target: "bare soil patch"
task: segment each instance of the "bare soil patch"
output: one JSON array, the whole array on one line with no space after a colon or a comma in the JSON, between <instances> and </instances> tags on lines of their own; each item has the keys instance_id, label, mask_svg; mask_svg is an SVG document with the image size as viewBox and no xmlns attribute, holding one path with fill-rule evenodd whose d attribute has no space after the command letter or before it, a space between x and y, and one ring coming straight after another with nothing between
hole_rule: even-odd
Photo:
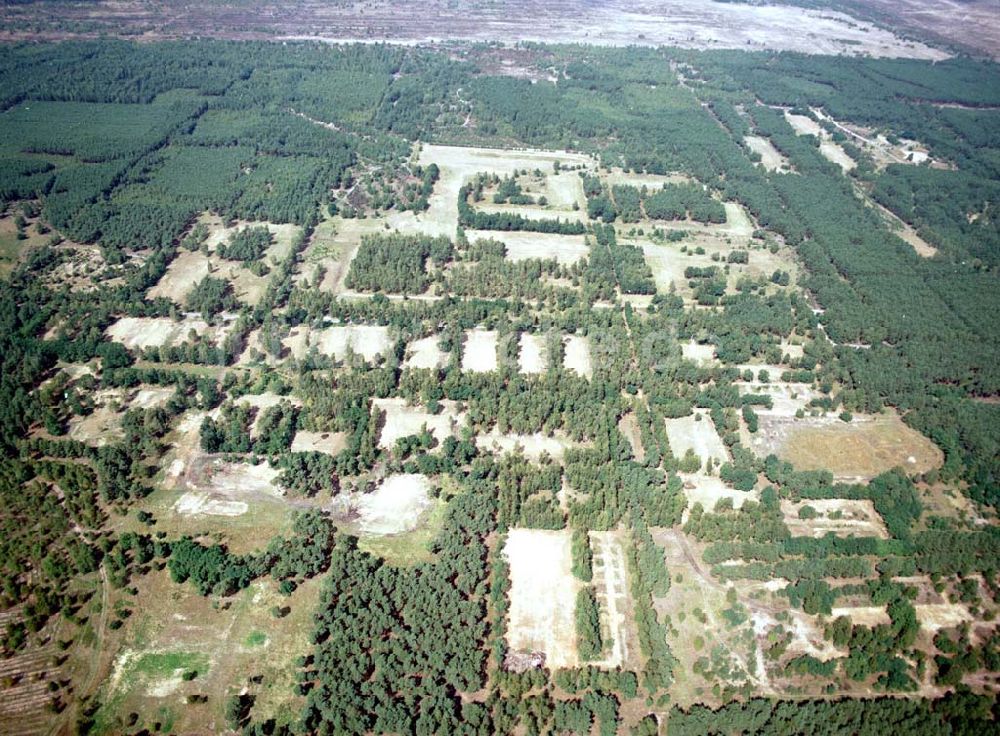
<instances>
[{"instance_id":1,"label":"bare soil patch","mask_svg":"<svg viewBox=\"0 0 1000 736\"><path fill-rule=\"evenodd\" d=\"M297 430L291 446L291 452L319 452L331 455L337 455L346 447L347 439L346 433L340 432L316 432L304 430Z\"/></svg>"},{"instance_id":2,"label":"bare soil patch","mask_svg":"<svg viewBox=\"0 0 1000 736\"><path fill-rule=\"evenodd\" d=\"M819 499L794 503L787 501L780 502L785 523L794 536L807 536L819 538L831 532L839 537L866 536L888 539L889 535L880 515L876 512L872 500L830 499ZM800 518L800 510L808 505L816 514L814 518Z\"/></svg>"},{"instance_id":3,"label":"bare soil patch","mask_svg":"<svg viewBox=\"0 0 1000 736\"><path fill-rule=\"evenodd\" d=\"M457 436L457 431L465 422L465 416L456 410L454 402L447 400L442 401L442 410L437 414L432 414L423 407L408 405L404 398L389 398L385 399L375 398L373 402L373 410L385 412L384 422L379 437L378 446L387 449L393 449L398 439L407 436L419 434L424 426L430 431L439 444L450 436Z\"/></svg>"},{"instance_id":4,"label":"bare soil patch","mask_svg":"<svg viewBox=\"0 0 1000 736\"><path fill-rule=\"evenodd\" d=\"M476 372L488 372L497 369L497 343L498 339L497 332L490 330L474 329L465 331L465 342L463 347L461 367L463 371Z\"/></svg>"},{"instance_id":5,"label":"bare soil patch","mask_svg":"<svg viewBox=\"0 0 1000 736\"><path fill-rule=\"evenodd\" d=\"M429 508L433 502L429 495L430 483L426 476L415 474L400 474L387 477L377 489L370 493L352 497L350 501L351 505L359 516L359 525L362 532L374 535L388 535L401 533L415 529L423 512Z\"/></svg>"},{"instance_id":6,"label":"bare soil patch","mask_svg":"<svg viewBox=\"0 0 1000 736\"><path fill-rule=\"evenodd\" d=\"M498 454L517 452L520 448L526 458L538 462L545 454L560 462L567 447L576 445L560 431L555 432L553 436L547 436L541 433L535 433L530 435L510 434L502 434L494 427L489 433L476 436L476 444L481 449L490 450Z\"/></svg>"},{"instance_id":7,"label":"bare soil patch","mask_svg":"<svg viewBox=\"0 0 1000 736\"><path fill-rule=\"evenodd\" d=\"M733 508L739 509L747 499L757 500L758 496L757 491L745 492L731 488L716 476L709 476L702 473L694 474L680 474L683 485L683 491L688 500L688 508L685 512L685 520L689 509L696 503L700 503L704 510L711 512L719 501L723 499L731 499Z\"/></svg>"},{"instance_id":8,"label":"bare soil patch","mask_svg":"<svg viewBox=\"0 0 1000 736\"><path fill-rule=\"evenodd\" d=\"M588 337L577 335L569 335L564 338L564 356L563 361L566 368L589 380L593 374L590 344Z\"/></svg>"},{"instance_id":9,"label":"bare soil patch","mask_svg":"<svg viewBox=\"0 0 1000 736\"><path fill-rule=\"evenodd\" d=\"M641 432L636 415L632 412L628 412L622 416L618 423L618 428L628 441L630 445L633 458L640 463L644 462L645 456L645 451L641 439Z\"/></svg>"},{"instance_id":10,"label":"bare soil patch","mask_svg":"<svg viewBox=\"0 0 1000 736\"><path fill-rule=\"evenodd\" d=\"M559 234L512 231L501 232L469 230L466 234L470 242L485 238L499 240L506 245L506 259L514 262L531 259L554 260L561 264L569 266L587 257L589 250L583 235L563 235Z\"/></svg>"},{"instance_id":11,"label":"bare soil patch","mask_svg":"<svg viewBox=\"0 0 1000 736\"><path fill-rule=\"evenodd\" d=\"M386 354L393 345L389 327L379 325L335 325L318 329L302 325L292 330L282 343L290 350L293 357L300 359L314 346L320 354L331 356L339 360L345 360L350 353L362 356L366 361L373 362L378 356Z\"/></svg>"},{"instance_id":12,"label":"bare soil patch","mask_svg":"<svg viewBox=\"0 0 1000 736\"><path fill-rule=\"evenodd\" d=\"M711 458L717 463L728 461L729 454L707 412L696 410L693 414L685 417L669 418L665 420L667 434L673 455L678 458L683 457L690 448L704 462Z\"/></svg>"},{"instance_id":13,"label":"bare soil patch","mask_svg":"<svg viewBox=\"0 0 1000 736\"><path fill-rule=\"evenodd\" d=\"M508 534L503 553L510 567L511 588L509 594L510 604L507 637L508 646L515 652L528 654L538 652L545 654L545 665L551 669L579 666L574 615L577 591L582 584L571 573L571 537L570 532L527 529L512 529Z\"/></svg>"},{"instance_id":14,"label":"bare soil patch","mask_svg":"<svg viewBox=\"0 0 1000 736\"><path fill-rule=\"evenodd\" d=\"M526 374L537 374L545 372L548 364L548 360L544 337L527 333L521 333L519 343L519 371Z\"/></svg>"},{"instance_id":15,"label":"bare soil patch","mask_svg":"<svg viewBox=\"0 0 1000 736\"><path fill-rule=\"evenodd\" d=\"M433 369L446 367L449 356L440 349L439 344L441 339L441 335L432 335L427 337L415 340L408 345L403 365L408 368L425 369Z\"/></svg>"},{"instance_id":16,"label":"bare soil patch","mask_svg":"<svg viewBox=\"0 0 1000 736\"><path fill-rule=\"evenodd\" d=\"M192 337L206 339L217 345L223 341L232 327L232 322L225 321L217 325L209 325L204 319L186 314L182 320L174 320L167 317L146 318L142 317L122 317L107 329L106 334L114 341L119 342L129 349L144 349L149 347L172 346L189 341Z\"/></svg>"},{"instance_id":17,"label":"bare soil patch","mask_svg":"<svg viewBox=\"0 0 1000 736\"><path fill-rule=\"evenodd\" d=\"M792 171L789 162L774 146L769 139L759 136L745 136L744 140L747 146L754 152L761 156L761 163L767 171L785 173Z\"/></svg>"}]
</instances>

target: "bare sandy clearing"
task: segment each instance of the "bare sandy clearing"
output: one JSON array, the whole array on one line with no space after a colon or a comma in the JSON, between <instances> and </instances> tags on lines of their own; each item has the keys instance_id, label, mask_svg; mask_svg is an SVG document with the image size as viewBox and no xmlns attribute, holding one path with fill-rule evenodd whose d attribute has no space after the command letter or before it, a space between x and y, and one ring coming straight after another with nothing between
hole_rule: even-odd
<instances>
[{"instance_id":1,"label":"bare sandy clearing","mask_svg":"<svg viewBox=\"0 0 1000 736\"><path fill-rule=\"evenodd\" d=\"M559 219L574 222L585 222L585 210L556 210L536 205L514 205L506 203L497 204L490 202L479 202L474 205L474 210L489 213L513 213L532 220Z\"/></svg>"},{"instance_id":2,"label":"bare sandy clearing","mask_svg":"<svg viewBox=\"0 0 1000 736\"><path fill-rule=\"evenodd\" d=\"M387 477L375 491L352 499L360 516L360 528L365 534L380 535L396 534L414 529L423 511L431 506L432 500L429 495L430 485L429 481L425 476L416 474L399 474Z\"/></svg>"},{"instance_id":3,"label":"bare sandy clearing","mask_svg":"<svg viewBox=\"0 0 1000 736\"><path fill-rule=\"evenodd\" d=\"M466 234L470 242L480 239L492 239L502 241L506 246L506 259L514 262L531 259L555 260L562 265L572 265L587 257L589 250L584 235L568 235L514 231L505 232L468 230Z\"/></svg>"},{"instance_id":4,"label":"bare sandy clearing","mask_svg":"<svg viewBox=\"0 0 1000 736\"><path fill-rule=\"evenodd\" d=\"M594 572L592 585L600 608L602 631L602 637L609 649L607 657L592 664L602 668L611 669L623 666L630 655L626 630L629 589L626 574L625 558L619 532L613 531L591 531L589 536L593 552L593 562Z\"/></svg>"},{"instance_id":5,"label":"bare sandy clearing","mask_svg":"<svg viewBox=\"0 0 1000 736\"><path fill-rule=\"evenodd\" d=\"M633 458L638 462L642 463L645 458L645 451L641 439L641 432L636 415L632 412L628 412L621 417L617 425L619 430L629 442L631 449Z\"/></svg>"},{"instance_id":6,"label":"bare sandy clearing","mask_svg":"<svg viewBox=\"0 0 1000 736\"><path fill-rule=\"evenodd\" d=\"M931 632L936 632L940 629L954 627L973 620L972 614L964 604L942 603L944 604L918 604L914 605L916 616L922 628Z\"/></svg>"},{"instance_id":7,"label":"bare sandy clearing","mask_svg":"<svg viewBox=\"0 0 1000 736\"><path fill-rule=\"evenodd\" d=\"M210 274L211 267L209 258L201 252L182 250L169 264L166 271L157 284L147 292L147 298L152 299L162 297L183 305L188 294L195 284Z\"/></svg>"},{"instance_id":8,"label":"bare sandy clearing","mask_svg":"<svg viewBox=\"0 0 1000 736\"><path fill-rule=\"evenodd\" d=\"M831 140L822 140L820 144L819 150L821 154L830 161L840 167L844 173L848 172L857 167L856 161L848 155L840 145Z\"/></svg>"},{"instance_id":9,"label":"bare sandy clearing","mask_svg":"<svg viewBox=\"0 0 1000 736\"><path fill-rule=\"evenodd\" d=\"M480 172L496 173L501 176L510 175L521 169L533 170L539 168L546 172L553 172L553 166L557 162L571 166L577 165L592 166L592 160L587 155L562 152L524 149L512 150L422 144L418 162L422 165L437 164L440 170L440 177L429 200L429 209L418 218L421 229L429 234L454 235L458 219L457 201L459 191L466 182Z\"/></svg>"},{"instance_id":10,"label":"bare sandy clearing","mask_svg":"<svg viewBox=\"0 0 1000 736\"><path fill-rule=\"evenodd\" d=\"M339 360L344 360L350 352L360 355L367 361L372 362L380 355L385 355L391 348L393 344L388 326L377 325L335 325L318 329L313 329L303 324L292 330L288 337L283 340L283 344L289 349L293 357L301 360L314 346L320 354L331 356Z\"/></svg>"},{"instance_id":11,"label":"bare sandy clearing","mask_svg":"<svg viewBox=\"0 0 1000 736\"><path fill-rule=\"evenodd\" d=\"M887 413L882 415L855 415L852 422L846 423L835 417L808 417L800 420L761 415L761 429L753 438L751 446L762 457L773 452L800 470L830 470L838 480L869 479L897 466L911 474L926 472L941 465L943 457L942 451L928 439L904 424L898 415Z\"/></svg>"},{"instance_id":12,"label":"bare sandy clearing","mask_svg":"<svg viewBox=\"0 0 1000 736\"><path fill-rule=\"evenodd\" d=\"M681 344L681 350L684 358L693 362L697 365L703 367L718 363L715 354L715 346L711 344L700 344L693 341Z\"/></svg>"},{"instance_id":13,"label":"bare sandy clearing","mask_svg":"<svg viewBox=\"0 0 1000 736\"><path fill-rule=\"evenodd\" d=\"M433 369L446 367L449 356L440 349L439 344L441 339L441 335L432 335L427 337L418 339L410 343L407 348L406 357L403 363L404 367L419 369Z\"/></svg>"},{"instance_id":14,"label":"bare sandy clearing","mask_svg":"<svg viewBox=\"0 0 1000 736\"><path fill-rule=\"evenodd\" d=\"M546 196L551 207L557 210L573 210L574 204L582 210L587 206L581 177L574 171L564 171L557 174L551 173L547 175L543 187L543 196Z\"/></svg>"},{"instance_id":15,"label":"bare sandy clearing","mask_svg":"<svg viewBox=\"0 0 1000 736\"><path fill-rule=\"evenodd\" d=\"M785 119L791 126L797 135L811 135L819 137L823 133L823 129L817 121L807 115L795 114L785 109L784 114Z\"/></svg>"},{"instance_id":16,"label":"bare sandy clearing","mask_svg":"<svg viewBox=\"0 0 1000 736\"><path fill-rule=\"evenodd\" d=\"M850 619L852 624L873 627L884 624L890 624L891 620L886 610L885 606L856 606L854 607L835 607L831 609L830 619L835 619L839 617L844 616Z\"/></svg>"},{"instance_id":17,"label":"bare sandy clearing","mask_svg":"<svg viewBox=\"0 0 1000 736\"><path fill-rule=\"evenodd\" d=\"M146 387L137 391L131 399L129 403L129 408L153 408L165 404L176 392L174 388L168 387Z\"/></svg>"},{"instance_id":18,"label":"bare sandy clearing","mask_svg":"<svg viewBox=\"0 0 1000 736\"><path fill-rule=\"evenodd\" d=\"M521 333L519 344L519 371L526 374L536 374L545 372L548 362L545 340L543 336L526 333Z\"/></svg>"},{"instance_id":19,"label":"bare sandy clearing","mask_svg":"<svg viewBox=\"0 0 1000 736\"><path fill-rule=\"evenodd\" d=\"M480 449L500 454L516 452L519 448L527 459L538 462L545 454L557 461L562 459L566 448L575 445L563 433L558 431L550 437L540 433L535 433L530 435L510 434L501 434L495 426L489 433L478 435L476 439L476 444Z\"/></svg>"},{"instance_id":20,"label":"bare sandy clearing","mask_svg":"<svg viewBox=\"0 0 1000 736\"><path fill-rule=\"evenodd\" d=\"M754 152L761 156L761 163L767 171L785 173L791 170L788 160L775 148L770 139L759 136L745 136L744 140L747 146Z\"/></svg>"},{"instance_id":21,"label":"bare sandy clearing","mask_svg":"<svg viewBox=\"0 0 1000 736\"><path fill-rule=\"evenodd\" d=\"M122 343L128 349L144 349L149 347L172 346L188 341L191 336L206 338L214 344L220 345L233 325L230 321L214 327L198 317L185 316L180 322L166 317L149 318L123 317L107 328L106 333L113 341Z\"/></svg>"},{"instance_id":22,"label":"bare sandy clearing","mask_svg":"<svg viewBox=\"0 0 1000 736\"><path fill-rule=\"evenodd\" d=\"M889 535L882 519L875 509L872 500L830 499L818 499L794 503L787 501L781 501L781 508L786 524L793 535L819 538L831 532L839 537L866 536L888 539ZM813 509L817 516L806 519L800 518L800 510L807 506Z\"/></svg>"},{"instance_id":23,"label":"bare sandy clearing","mask_svg":"<svg viewBox=\"0 0 1000 736\"><path fill-rule=\"evenodd\" d=\"M705 463L711 457L716 463L728 461L729 454L707 412L696 410L693 414L685 417L669 418L665 420L667 434L674 457L681 458L690 449Z\"/></svg>"},{"instance_id":24,"label":"bare sandy clearing","mask_svg":"<svg viewBox=\"0 0 1000 736\"><path fill-rule=\"evenodd\" d=\"M696 503L700 503L705 511L712 511L721 499L730 499L734 509L739 509L747 499L757 500L758 495L755 491L747 492L736 490L727 486L722 480L715 476L707 476L700 473L695 474L680 474L683 484L684 493L688 500L688 508L684 512L685 521L691 507Z\"/></svg>"},{"instance_id":25,"label":"bare sandy clearing","mask_svg":"<svg viewBox=\"0 0 1000 736\"><path fill-rule=\"evenodd\" d=\"M124 437L124 432L121 426L124 402L124 392L116 389L99 392L95 399L96 406L92 412L84 416L74 416L70 419L68 434L70 438L97 447L101 447Z\"/></svg>"},{"instance_id":26,"label":"bare sandy clearing","mask_svg":"<svg viewBox=\"0 0 1000 736\"><path fill-rule=\"evenodd\" d=\"M331 455L337 455L346 447L347 437L345 432L316 432L304 430L297 430L291 446L291 452L319 452Z\"/></svg>"},{"instance_id":27,"label":"bare sandy clearing","mask_svg":"<svg viewBox=\"0 0 1000 736\"><path fill-rule=\"evenodd\" d=\"M198 218L198 222L203 223L209 228L209 234L205 241L209 251L214 252L220 244L226 242L235 234L247 228L265 226L273 236L274 243L266 250L265 259L283 260L290 252L292 241L299 231L299 226L290 223L280 224L262 221L238 221L231 226L227 227L219 216L211 213L206 213Z\"/></svg>"},{"instance_id":28,"label":"bare sandy clearing","mask_svg":"<svg viewBox=\"0 0 1000 736\"><path fill-rule=\"evenodd\" d=\"M760 415L763 421L764 417L792 418L800 409L809 412L809 401L824 396L819 391L805 384L790 384L774 380L781 377L771 374L769 383L761 383L757 381L751 384L740 382L738 384L741 394L769 395L772 400L772 407L768 409L762 406L755 407L755 411Z\"/></svg>"},{"instance_id":29,"label":"bare sandy clearing","mask_svg":"<svg viewBox=\"0 0 1000 736\"><path fill-rule=\"evenodd\" d=\"M497 346L498 338L497 331L477 329L465 331L465 342L463 347L461 367L462 371L477 372L488 372L497 369Z\"/></svg>"},{"instance_id":30,"label":"bare sandy clearing","mask_svg":"<svg viewBox=\"0 0 1000 736\"><path fill-rule=\"evenodd\" d=\"M247 503L243 501L228 500L220 498L215 498L206 493L191 491L181 496L174 505L174 511L179 514L193 516L204 515L233 517L246 513L249 507Z\"/></svg>"},{"instance_id":31,"label":"bare sandy clearing","mask_svg":"<svg viewBox=\"0 0 1000 736\"><path fill-rule=\"evenodd\" d=\"M564 353L563 362L566 369L574 371L580 376L589 379L593 376L593 370L589 340L586 336L574 335L569 335L564 338Z\"/></svg>"},{"instance_id":32,"label":"bare sandy clearing","mask_svg":"<svg viewBox=\"0 0 1000 736\"><path fill-rule=\"evenodd\" d=\"M408 405L404 398L389 398L385 399L375 398L373 402L373 410L377 410L385 413L384 423L379 436L378 446L384 449L393 449L399 438L419 434L425 425L439 443L443 442L448 436L456 436L458 428L465 424L465 415L456 411L454 402L446 400L441 402L443 409L437 414L432 414L423 407Z\"/></svg>"},{"instance_id":33,"label":"bare sandy clearing","mask_svg":"<svg viewBox=\"0 0 1000 736\"><path fill-rule=\"evenodd\" d=\"M634 172L626 172L619 168L615 168L608 172L602 172L601 177L609 186L621 185L632 186L639 189L645 187L652 192L660 189L666 184L680 184L689 183L693 180L687 175L680 173L674 173L665 175Z\"/></svg>"},{"instance_id":34,"label":"bare sandy clearing","mask_svg":"<svg viewBox=\"0 0 1000 736\"><path fill-rule=\"evenodd\" d=\"M576 646L575 609L577 591L580 585L571 573L571 534L567 531L555 531L524 529L511 529L508 534L503 553L510 567L511 588L509 593L510 603L507 637L508 646L515 652L529 653L540 652L545 654L545 665L550 668L575 667L579 664Z\"/></svg>"},{"instance_id":35,"label":"bare sandy clearing","mask_svg":"<svg viewBox=\"0 0 1000 736\"><path fill-rule=\"evenodd\" d=\"M250 430L251 437L257 437L259 433L259 424L266 410L279 404L286 402L294 406L302 406L301 400L293 396L284 396L269 392L259 394L246 394L234 399L236 404L253 407L256 411Z\"/></svg>"},{"instance_id":36,"label":"bare sandy clearing","mask_svg":"<svg viewBox=\"0 0 1000 736\"><path fill-rule=\"evenodd\" d=\"M178 486L186 489L237 500L261 496L278 497L283 494L275 481L280 472L265 461L255 465L249 463L229 462L217 457L198 454L186 462L178 457L168 470L168 476L176 476Z\"/></svg>"}]
</instances>

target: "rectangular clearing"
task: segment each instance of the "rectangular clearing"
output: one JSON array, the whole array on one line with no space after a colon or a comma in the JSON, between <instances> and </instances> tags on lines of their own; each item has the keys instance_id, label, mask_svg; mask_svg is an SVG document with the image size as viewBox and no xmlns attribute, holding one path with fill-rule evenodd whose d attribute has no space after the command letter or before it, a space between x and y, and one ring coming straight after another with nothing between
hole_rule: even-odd
<instances>
[{"instance_id":1,"label":"rectangular clearing","mask_svg":"<svg viewBox=\"0 0 1000 736\"><path fill-rule=\"evenodd\" d=\"M576 445L559 430L551 437L537 432L531 435L511 434L501 434L495 426L488 434L484 434L476 436L476 445L481 449L500 454L517 452L519 448L526 458L538 462L544 454L558 461L562 459L566 448Z\"/></svg>"},{"instance_id":2,"label":"rectangular clearing","mask_svg":"<svg viewBox=\"0 0 1000 736\"><path fill-rule=\"evenodd\" d=\"M419 434L425 425L439 443L443 442L447 437L456 435L458 429L464 422L464 415L456 411L453 402L446 400L442 402L443 408L438 414L432 414L422 407L408 405L405 399L399 398L375 399L373 401L373 410L384 412L385 416L378 443L379 447L390 450L394 448L397 440L403 437Z\"/></svg>"},{"instance_id":3,"label":"rectangular clearing","mask_svg":"<svg viewBox=\"0 0 1000 736\"><path fill-rule=\"evenodd\" d=\"M216 345L222 343L232 326L230 322L215 326L196 316L186 315L182 320L176 320L166 317L147 318L143 317L122 317L109 327L105 332L113 341L121 343L128 349L145 349L150 347L173 346L189 341L193 338L203 338Z\"/></svg>"},{"instance_id":4,"label":"rectangular clearing","mask_svg":"<svg viewBox=\"0 0 1000 736\"><path fill-rule=\"evenodd\" d=\"M512 529L508 534L503 553L510 567L511 584L507 644L515 653L542 653L546 656L544 665L550 668L576 667L579 663L576 645L575 606L577 591L581 585L571 573L571 532L527 529Z\"/></svg>"},{"instance_id":5,"label":"rectangular clearing","mask_svg":"<svg viewBox=\"0 0 1000 736\"><path fill-rule=\"evenodd\" d=\"M560 264L569 266L587 257L589 250L584 235L569 235L515 231L506 232L470 230L466 234L470 243L480 239L491 239L503 242L506 246L506 259L514 262L532 259L555 260ZM557 213L549 213L551 217Z\"/></svg>"},{"instance_id":6,"label":"rectangular clearing","mask_svg":"<svg viewBox=\"0 0 1000 736\"><path fill-rule=\"evenodd\" d=\"M423 369L433 369L446 367L449 356L440 349L439 344L441 339L441 335L432 335L427 337L418 339L409 344L406 350L406 354L403 365L408 368Z\"/></svg>"},{"instance_id":7,"label":"rectangular clearing","mask_svg":"<svg viewBox=\"0 0 1000 736\"><path fill-rule=\"evenodd\" d=\"M519 349L519 371L526 374L535 374L542 373L547 369L548 359L544 337L523 332L520 336Z\"/></svg>"},{"instance_id":8,"label":"rectangular clearing","mask_svg":"<svg viewBox=\"0 0 1000 736\"><path fill-rule=\"evenodd\" d=\"M372 362L380 355L385 355L393 345L388 326L376 325L335 325L315 330L303 325L293 330L283 343L291 352L292 356L299 359L305 356L313 346L320 353L341 360L345 359L349 352L360 355L367 361Z\"/></svg>"},{"instance_id":9,"label":"rectangular clearing","mask_svg":"<svg viewBox=\"0 0 1000 736\"><path fill-rule=\"evenodd\" d=\"M490 330L474 329L465 331L465 342L463 347L461 369L470 372L488 372L497 369L497 343L498 339L497 332Z\"/></svg>"},{"instance_id":10,"label":"rectangular clearing","mask_svg":"<svg viewBox=\"0 0 1000 736\"><path fill-rule=\"evenodd\" d=\"M679 458L683 457L689 449L704 462L711 458L718 462L723 462L729 459L728 451L718 434L707 412L697 411L691 415L685 417L669 418L665 420L666 429L672 453Z\"/></svg>"},{"instance_id":11,"label":"rectangular clearing","mask_svg":"<svg viewBox=\"0 0 1000 736\"><path fill-rule=\"evenodd\" d=\"M805 536L819 538L830 532L840 537L865 536L887 539L889 535L880 515L876 512L872 500L829 499L818 499L794 503L787 501L781 501L781 508L785 523L794 536ZM812 508L813 513L806 512L806 519L799 515L804 507Z\"/></svg>"},{"instance_id":12,"label":"rectangular clearing","mask_svg":"<svg viewBox=\"0 0 1000 736\"><path fill-rule=\"evenodd\" d=\"M569 335L564 338L564 356L563 361L566 369L574 371L580 376L588 379L592 378L593 372L589 339L585 336L575 335Z\"/></svg>"}]
</instances>

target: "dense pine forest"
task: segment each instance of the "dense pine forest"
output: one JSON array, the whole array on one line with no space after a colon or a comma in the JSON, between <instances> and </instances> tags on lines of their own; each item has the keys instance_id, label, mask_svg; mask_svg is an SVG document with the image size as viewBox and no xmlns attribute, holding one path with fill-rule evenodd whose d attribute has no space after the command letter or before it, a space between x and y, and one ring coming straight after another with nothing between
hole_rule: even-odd
<instances>
[{"instance_id":1,"label":"dense pine forest","mask_svg":"<svg viewBox=\"0 0 1000 736\"><path fill-rule=\"evenodd\" d=\"M938 62L719 51L518 46L530 75L504 76L480 64L487 44L440 50L380 45L199 41L0 45L0 565L1 733L622 733L986 733L998 730L1000 510L1000 73L994 64L960 57ZM570 612L527 647L525 573L564 554L567 574L556 580ZM892 426L900 451L853 434ZM526 540L551 545L526 562L516 552ZM793 427L828 433L804 450ZM760 138L783 164L772 168L750 142Z\"/></svg>"}]
</instances>

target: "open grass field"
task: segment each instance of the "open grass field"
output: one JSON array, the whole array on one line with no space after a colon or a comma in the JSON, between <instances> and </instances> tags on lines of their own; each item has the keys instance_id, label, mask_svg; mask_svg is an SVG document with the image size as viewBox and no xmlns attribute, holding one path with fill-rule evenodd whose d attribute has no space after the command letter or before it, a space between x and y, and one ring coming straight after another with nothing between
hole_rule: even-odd
<instances>
[{"instance_id":1,"label":"open grass field","mask_svg":"<svg viewBox=\"0 0 1000 736\"><path fill-rule=\"evenodd\" d=\"M194 590L171 583L167 571L150 574L142 583L134 602L135 611L118 637L111 672L101 691L102 708L96 715L96 732L119 733L129 712L139 712L143 728L177 733L226 731L225 709L227 697L244 691L254 694L254 716L286 723L294 719L302 702L293 695L295 659L309 650L308 633L321 582L317 580L307 581L290 596L279 595L276 582L266 578L219 605L218 601L198 595ZM279 626L270 610L275 606L288 609ZM190 695L205 695L208 701L193 704L186 702ZM184 674L193 672L197 675L188 681Z\"/></svg>"},{"instance_id":2,"label":"open grass field","mask_svg":"<svg viewBox=\"0 0 1000 736\"><path fill-rule=\"evenodd\" d=\"M874 416L857 416L848 424L835 417L822 417L798 419L761 416L761 429L751 445L761 457L772 452L794 464L796 468L812 470L828 468L839 479L868 479L898 466L910 474L922 473L937 467L943 462L943 454L930 440L905 425L896 414L885 414Z\"/></svg>"}]
</instances>

